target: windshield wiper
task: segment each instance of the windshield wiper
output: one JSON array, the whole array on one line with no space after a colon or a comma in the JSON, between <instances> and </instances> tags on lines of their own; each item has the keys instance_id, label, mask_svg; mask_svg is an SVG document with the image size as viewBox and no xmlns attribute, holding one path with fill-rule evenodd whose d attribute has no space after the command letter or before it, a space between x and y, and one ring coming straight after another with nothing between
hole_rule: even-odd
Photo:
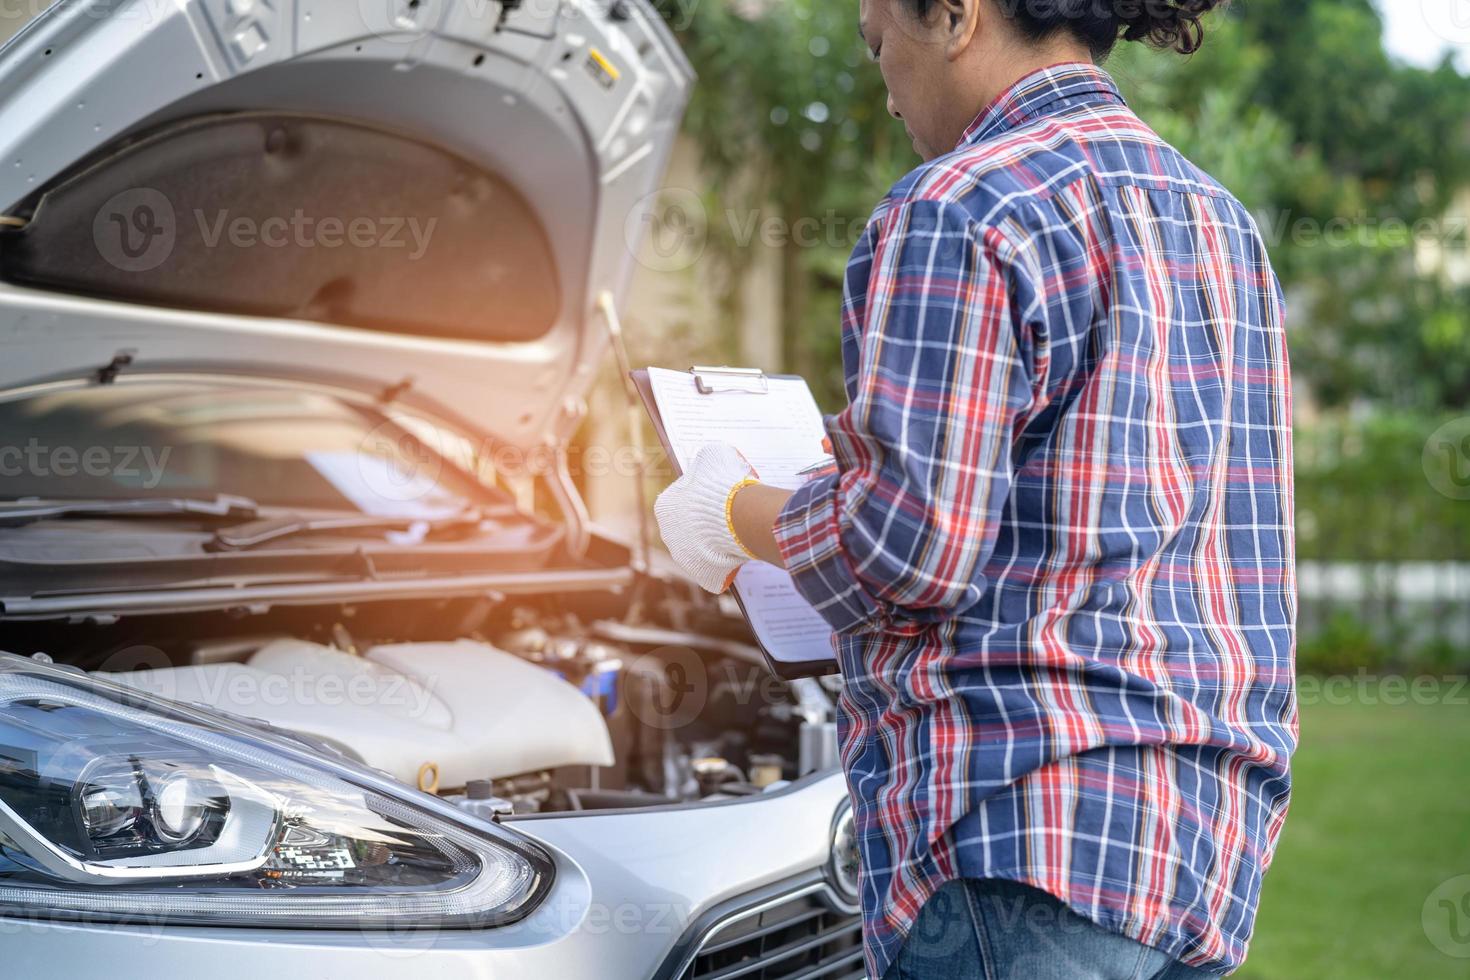
<instances>
[{"instance_id":1,"label":"windshield wiper","mask_svg":"<svg viewBox=\"0 0 1470 980\"><path fill-rule=\"evenodd\" d=\"M239 518L250 519L259 514L259 507L254 501L244 497L220 494L211 499L171 498L138 498L126 500L34 500L0 502L0 527L18 527L47 519L89 517L114 518L161 518L178 517Z\"/></svg>"},{"instance_id":2,"label":"windshield wiper","mask_svg":"<svg viewBox=\"0 0 1470 980\"><path fill-rule=\"evenodd\" d=\"M476 529L486 520L514 515L514 508L473 508L450 515L435 517L396 517L359 514L320 516L285 515L255 520L239 525L218 529L205 547L206 551L217 552L246 550L297 535L324 532L387 531L409 532L420 531L426 535L449 531Z\"/></svg>"}]
</instances>

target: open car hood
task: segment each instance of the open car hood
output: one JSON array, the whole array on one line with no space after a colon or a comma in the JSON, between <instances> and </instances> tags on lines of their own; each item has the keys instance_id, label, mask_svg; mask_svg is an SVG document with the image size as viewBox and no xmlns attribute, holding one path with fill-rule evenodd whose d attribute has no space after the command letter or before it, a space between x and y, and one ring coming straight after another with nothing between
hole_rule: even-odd
<instances>
[{"instance_id":1,"label":"open car hood","mask_svg":"<svg viewBox=\"0 0 1470 980\"><path fill-rule=\"evenodd\" d=\"M512 445L531 447L564 440L576 425L608 337L598 299L620 299L631 275L648 201L662 179L692 83L692 71L657 14L642 0L74 0L51 7L0 51L0 332L0 390L109 373L107 366L151 372L222 370L284 376L322 373L369 390L410 387Z\"/></svg>"}]
</instances>

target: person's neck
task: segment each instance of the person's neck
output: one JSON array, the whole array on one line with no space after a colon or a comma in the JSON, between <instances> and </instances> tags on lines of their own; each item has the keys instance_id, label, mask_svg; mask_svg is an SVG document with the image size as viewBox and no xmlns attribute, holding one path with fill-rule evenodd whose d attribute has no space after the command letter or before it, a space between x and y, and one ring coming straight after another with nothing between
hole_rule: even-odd
<instances>
[{"instance_id":1,"label":"person's neck","mask_svg":"<svg viewBox=\"0 0 1470 980\"><path fill-rule=\"evenodd\" d=\"M974 113L970 115L967 125L995 103L998 99L1023 79L1041 70L1065 63L1094 63L1088 48L1068 40L1055 41L1017 47L1011 46L993 54L977 54L974 77L977 84L973 91Z\"/></svg>"}]
</instances>

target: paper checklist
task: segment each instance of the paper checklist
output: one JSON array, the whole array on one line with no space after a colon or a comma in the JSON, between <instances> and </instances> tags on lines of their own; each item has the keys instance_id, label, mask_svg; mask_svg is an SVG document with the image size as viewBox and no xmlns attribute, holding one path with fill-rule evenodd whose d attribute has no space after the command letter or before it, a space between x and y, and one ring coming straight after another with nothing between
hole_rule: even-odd
<instances>
[{"instance_id":1,"label":"paper checklist","mask_svg":"<svg viewBox=\"0 0 1470 980\"><path fill-rule=\"evenodd\" d=\"M647 401L651 395L654 420L666 448L681 471L707 443L723 442L737 447L756 470L762 483L793 490L808 479L801 472L825 456L823 417L805 381L797 377L767 376L735 381L714 391L701 391L695 373L653 368L633 374ZM784 676L835 672L832 628L800 595L787 571L764 562L750 561L740 570L733 589L773 670Z\"/></svg>"}]
</instances>

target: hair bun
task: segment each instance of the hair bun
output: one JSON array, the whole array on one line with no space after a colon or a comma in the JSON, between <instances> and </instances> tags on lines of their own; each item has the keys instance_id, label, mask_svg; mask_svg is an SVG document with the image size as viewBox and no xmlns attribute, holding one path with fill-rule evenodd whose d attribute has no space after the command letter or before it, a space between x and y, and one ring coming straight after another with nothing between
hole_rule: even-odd
<instances>
[{"instance_id":1,"label":"hair bun","mask_svg":"<svg viewBox=\"0 0 1470 980\"><path fill-rule=\"evenodd\" d=\"M1204 29L1200 21L1203 16L1218 7L1224 6L1228 0L1113 0L1115 12L1122 27L1122 39L1129 41L1144 41L1159 48L1172 49L1184 54L1192 54L1203 44Z\"/></svg>"},{"instance_id":2,"label":"hair bun","mask_svg":"<svg viewBox=\"0 0 1470 980\"><path fill-rule=\"evenodd\" d=\"M1191 54L1201 47L1204 37L1203 16L1213 10L1227 6L1230 0L993 0L1006 18L1014 24L1023 38L1038 41L1063 30L1086 44L1097 61L1105 58L1119 39L1147 42L1157 47ZM942 0L904 0L920 18L928 17Z\"/></svg>"}]
</instances>

